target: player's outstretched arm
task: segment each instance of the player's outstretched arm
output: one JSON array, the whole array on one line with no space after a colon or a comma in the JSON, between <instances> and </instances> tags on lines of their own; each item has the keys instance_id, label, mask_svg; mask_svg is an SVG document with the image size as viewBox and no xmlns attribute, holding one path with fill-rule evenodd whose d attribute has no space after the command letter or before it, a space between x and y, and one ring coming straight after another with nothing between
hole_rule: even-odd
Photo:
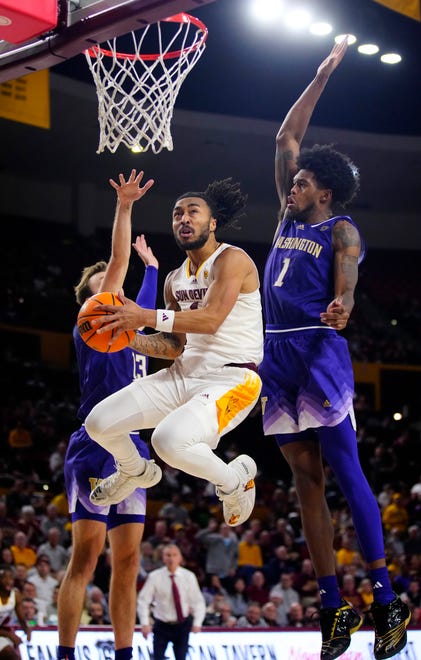
<instances>
[{"instance_id":1,"label":"player's outstretched arm","mask_svg":"<svg viewBox=\"0 0 421 660\"><path fill-rule=\"evenodd\" d=\"M141 234L132 245L138 255L142 260L146 268L142 284L136 297L136 303L142 307L152 309L156 307L157 290L158 280L158 273L159 263L151 248L147 243L144 235Z\"/></svg>"},{"instance_id":2,"label":"player's outstretched arm","mask_svg":"<svg viewBox=\"0 0 421 660\"><path fill-rule=\"evenodd\" d=\"M152 266L158 269L159 267L159 263L153 252L151 247L148 245L144 234L140 234L142 235L137 236L135 241L132 245L138 255L142 260L145 266Z\"/></svg>"},{"instance_id":3,"label":"player's outstretched arm","mask_svg":"<svg viewBox=\"0 0 421 660\"><path fill-rule=\"evenodd\" d=\"M343 59L348 46L348 41L346 37L341 43L335 44L327 58L319 65L316 75L312 81L289 110L276 136L275 173L275 179L277 190L281 205L281 214L286 209L287 197L291 188L293 176L298 172L296 162L299 154L300 146L308 127L313 112L330 76Z\"/></svg>"},{"instance_id":4,"label":"player's outstretched arm","mask_svg":"<svg viewBox=\"0 0 421 660\"><path fill-rule=\"evenodd\" d=\"M111 255L99 291L109 291L116 292L122 288L127 272L131 252L132 212L133 203L143 197L155 182L151 178L142 187L141 183L144 175L143 171L137 173L134 168L127 179L120 173L118 183L112 179L108 181L117 193L117 201L112 234Z\"/></svg>"}]
</instances>

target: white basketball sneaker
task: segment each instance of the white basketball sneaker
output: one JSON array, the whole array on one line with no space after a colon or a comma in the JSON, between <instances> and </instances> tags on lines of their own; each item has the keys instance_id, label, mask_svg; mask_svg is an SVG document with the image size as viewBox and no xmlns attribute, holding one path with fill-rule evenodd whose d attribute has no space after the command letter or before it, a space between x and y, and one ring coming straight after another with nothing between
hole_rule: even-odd
<instances>
[{"instance_id":1,"label":"white basketball sneaker","mask_svg":"<svg viewBox=\"0 0 421 660\"><path fill-rule=\"evenodd\" d=\"M243 524L250 516L253 510L255 502L256 492L254 479L257 472L257 467L255 461L247 455L240 455L228 464L238 475L240 481L238 487L230 494L223 493L220 489L216 488L216 495L223 503L223 508L224 520L229 526L234 527Z\"/></svg>"},{"instance_id":2,"label":"white basketball sneaker","mask_svg":"<svg viewBox=\"0 0 421 660\"><path fill-rule=\"evenodd\" d=\"M127 474L121 471L121 466L116 462L116 471L108 477L102 480L91 492L89 498L92 503L101 506L106 506L119 503L128 497L136 488L149 488L155 485L161 480L162 474L161 468L156 464L154 460L146 460L146 467L143 473L135 476Z\"/></svg>"}]
</instances>

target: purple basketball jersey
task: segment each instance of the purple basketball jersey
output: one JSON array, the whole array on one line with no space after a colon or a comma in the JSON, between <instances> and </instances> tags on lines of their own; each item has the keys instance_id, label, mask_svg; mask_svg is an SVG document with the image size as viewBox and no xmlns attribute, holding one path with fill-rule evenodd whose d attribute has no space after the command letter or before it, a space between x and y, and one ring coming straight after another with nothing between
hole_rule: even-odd
<instances>
[{"instance_id":1,"label":"purple basketball jersey","mask_svg":"<svg viewBox=\"0 0 421 660\"><path fill-rule=\"evenodd\" d=\"M73 523L79 519L92 519L106 522L108 528L127 522L145 522L146 493L145 489L138 489L122 502L117 505L99 507L90 503L89 495L97 480L109 476L115 469L115 461L111 454L91 439L83 425L70 436L65 463L65 484ZM147 375L148 358L128 347L113 353L103 353L95 350L83 342L76 325L73 330L73 336L79 372L81 400L78 416L82 422L98 402L129 384L135 379ZM147 266L141 288L135 301L143 307L154 308L156 300L158 272L154 266ZM139 438L138 432L130 435L141 456L149 460L149 450L147 444Z\"/></svg>"},{"instance_id":2,"label":"purple basketball jersey","mask_svg":"<svg viewBox=\"0 0 421 660\"><path fill-rule=\"evenodd\" d=\"M353 406L354 384L352 366L346 340L333 329L320 321L320 314L334 298L334 251L332 245L332 230L337 221L345 220L356 226L348 216L338 216L313 225L286 219L281 225L268 258L264 275L263 302L266 325L264 358L259 368L259 373L263 381L262 396L263 425L265 434L296 434L305 430L322 426L336 426L349 414L353 419Z\"/></svg>"},{"instance_id":3,"label":"purple basketball jersey","mask_svg":"<svg viewBox=\"0 0 421 660\"><path fill-rule=\"evenodd\" d=\"M337 221L345 220L356 226L349 216L337 216L313 225L289 219L283 221L273 244L266 264L263 287L263 306L266 324L266 328L290 329L305 327L327 327L320 322L320 314L334 298L333 281L333 263L332 230Z\"/></svg>"}]
</instances>

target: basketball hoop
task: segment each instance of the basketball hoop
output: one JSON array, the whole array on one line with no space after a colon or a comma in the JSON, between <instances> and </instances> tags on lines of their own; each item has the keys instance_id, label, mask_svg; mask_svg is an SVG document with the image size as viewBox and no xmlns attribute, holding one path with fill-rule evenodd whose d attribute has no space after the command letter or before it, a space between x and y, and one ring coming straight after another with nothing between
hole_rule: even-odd
<instances>
[{"instance_id":1,"label":"basketball hoop","mask_svg":"<svg viewBox=\"0 0 421 660\"><path fill-rule=\"evenodd\" d=\"M113 154L121 143L134 151L143 152L151 148L156 155L164 148L172 150L171 122L175 102L183 82L204 51L208 30L200 20L185 13L180 13L153 24L149 24L141 30L107 42L106 47L94 46L84 51L96 86L98 102L98 116L100 128L100 137L97 153L102 153L107 147ZM132 37L133 53L119 52L118 46ZM159 53L144 52L149 42L159 47Z\"/></svg>"}]
</instances>

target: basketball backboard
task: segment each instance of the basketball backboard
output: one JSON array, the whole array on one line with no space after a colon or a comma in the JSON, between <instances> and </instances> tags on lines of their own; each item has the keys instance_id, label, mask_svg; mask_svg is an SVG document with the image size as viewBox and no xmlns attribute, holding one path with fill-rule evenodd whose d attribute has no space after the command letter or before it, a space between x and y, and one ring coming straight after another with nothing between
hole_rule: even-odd
<instances>
[{"instance_id":1,"label":"basketball backboard","mask_svg":"<svg viewBox=\"0 0 421 660\"><path fill-rule=\"evenodd\" d=\"M0 41L0 83L43 69L51 67L79 54L92 45L126 33L182 11L189 12L215 0L58 0L58 19L57 28L28 41L17 45L4 41Z\"/></svg>"}]
</instances>

